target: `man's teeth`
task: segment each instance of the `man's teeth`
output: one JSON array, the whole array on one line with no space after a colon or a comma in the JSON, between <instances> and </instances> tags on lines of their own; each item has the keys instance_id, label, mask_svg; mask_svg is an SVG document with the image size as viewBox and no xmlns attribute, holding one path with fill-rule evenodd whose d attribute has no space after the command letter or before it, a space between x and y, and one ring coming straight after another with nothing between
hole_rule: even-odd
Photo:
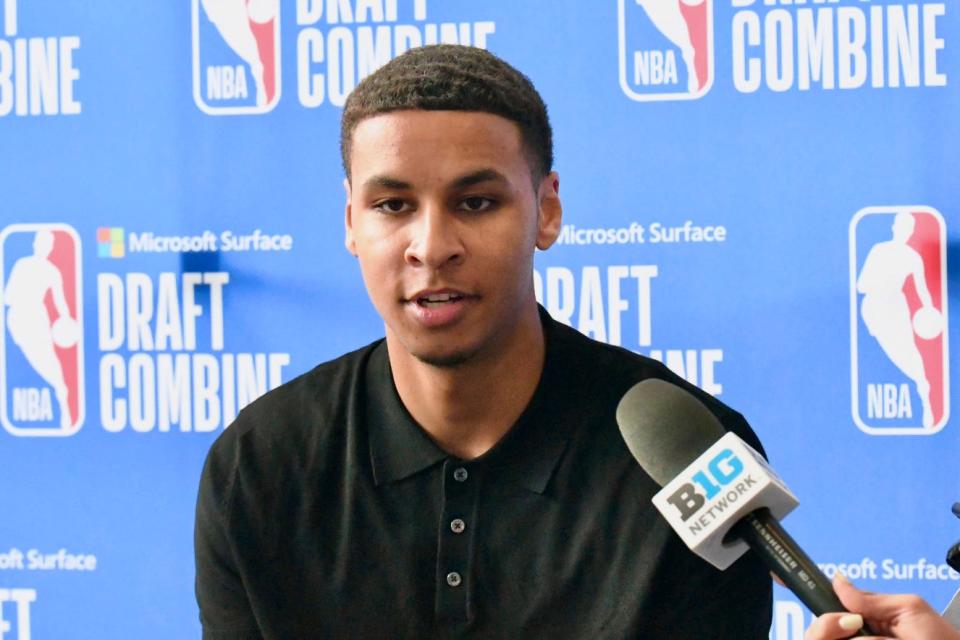
<instances>
[{"instance_id":1,"label":"man's teeth","mask_svg":"<svg viewBox=\"0 0 960 640\"><path fill-rule=\"evenodd\" d=\"M458 300L462 298L460 294L445 293L443 294L434 294L418 298L418 302L421 304L440 304Z\"/></svg>"}]
</instances>

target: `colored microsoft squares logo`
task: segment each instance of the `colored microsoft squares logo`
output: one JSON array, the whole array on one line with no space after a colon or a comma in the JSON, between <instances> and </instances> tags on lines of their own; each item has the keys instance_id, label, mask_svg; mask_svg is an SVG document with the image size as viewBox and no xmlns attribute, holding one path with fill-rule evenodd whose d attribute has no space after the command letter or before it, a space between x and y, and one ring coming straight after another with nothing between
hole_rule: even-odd
<instances>
[{"instance_id":1,"label":"colored microsoft squares logo","mask_svg":"<svg viewBox=\"0 0 960 640\"><path fill-rule=\"evenodd\" d=\"M103 258L120 258L124 256L124 232L123 228L118 228L100 227L97 231L97 256Z\"/></svg>"}]
</instances>

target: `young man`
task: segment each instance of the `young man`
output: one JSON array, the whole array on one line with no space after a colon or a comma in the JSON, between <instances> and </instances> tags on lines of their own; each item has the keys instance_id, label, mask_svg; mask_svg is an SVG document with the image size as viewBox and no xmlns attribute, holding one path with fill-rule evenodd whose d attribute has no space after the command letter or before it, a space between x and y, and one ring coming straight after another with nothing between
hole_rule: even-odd
<instances>
[{"instance_id":1,"label":"young man","mask_svg":"<svg viewBox=\"0 0 960 640\"><path fill-rule=\"evenodd\" d=\"M551 319L535 302L532 274L534 248L548 249L560 230L559 178L552 170L552 140L545 106L529 80L501 60L479 49L442 45L409 51L367 78L350 96L342 118L342 147L346 181L346 246L357 257L371 300L384 321L386 338L317 368L252 403L212 447L201 481L196 527L197 591L205 639L378 638L767 638L772 586L766 571L751 554L721 573L688 552L649 502L657 487L631 457L616 427L615 410L620 397L640 379L664 378L695 392L728 427L759 448L743 417L678 378L657 362L588 339Z\"/></svg>"}]
</instances>

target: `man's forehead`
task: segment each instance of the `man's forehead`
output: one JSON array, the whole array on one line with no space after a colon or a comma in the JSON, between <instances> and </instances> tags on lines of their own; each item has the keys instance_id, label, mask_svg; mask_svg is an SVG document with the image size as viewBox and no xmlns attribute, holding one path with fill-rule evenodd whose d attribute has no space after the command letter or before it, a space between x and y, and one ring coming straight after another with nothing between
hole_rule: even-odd
<instances>
[{"instance_id":1,"label":"man's forehead","mask_svg":"<svg viewBox=\"0 0 960 640\"><path fill-rule=\"evenodd\" d=\"M528 173L528 163L519 126L506 118L491 113L472 111L448 111L402 110L375 115L360 122L352 133L351 156L351 173L366 175L424 170L428 170L460 175L486 169L491 169L508 176L518 171Z\"/></svg>"},{"instance_id":2,"label":"man's forehead","mask_svg":"<svg viewBox=\"0 0 960 640\"><path fill-rule=\"evenodd\" d=\"M507 143L518 148L523 144L519 125L511 120L486 111L431 111L420 109L405 109L398 111L390 111L365 118L358 123L351 137L352 146L374 139L379 143L409 140L426 142L433 141L441 142L446 141L455 142L461 139L474 138L478 136L488 137L492 143L502 144Z\"/></svg>"}]
</instances>

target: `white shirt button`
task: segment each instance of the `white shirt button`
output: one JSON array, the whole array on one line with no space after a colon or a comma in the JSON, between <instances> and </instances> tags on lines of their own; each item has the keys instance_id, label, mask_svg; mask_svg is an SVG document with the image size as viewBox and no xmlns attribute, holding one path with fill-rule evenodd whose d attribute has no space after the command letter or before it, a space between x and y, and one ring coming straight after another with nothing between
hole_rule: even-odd
<instances>
[{"instance_id":1,"label":"white shirt button","mask_svg":"<svg viewBox=\"0 0 960 640\"><path fill-rule=\"evenodd\" d=\"M449 586L456 587L460 585L462 581L462 578L460 574L456 572L451 572L446 575L446 580Z\"/></svg>"},{"instance_id":2,"label":"white shirt button","mask_svg":"<svg viewBox=\"0 0 960 640\"><path fill-rule=\"evenodd\" d=\"M460 534L465 530L466 524L464 520L458 518L451 521L450 526L451 530L456 534Z\"/></svg>"}]
</instances>

